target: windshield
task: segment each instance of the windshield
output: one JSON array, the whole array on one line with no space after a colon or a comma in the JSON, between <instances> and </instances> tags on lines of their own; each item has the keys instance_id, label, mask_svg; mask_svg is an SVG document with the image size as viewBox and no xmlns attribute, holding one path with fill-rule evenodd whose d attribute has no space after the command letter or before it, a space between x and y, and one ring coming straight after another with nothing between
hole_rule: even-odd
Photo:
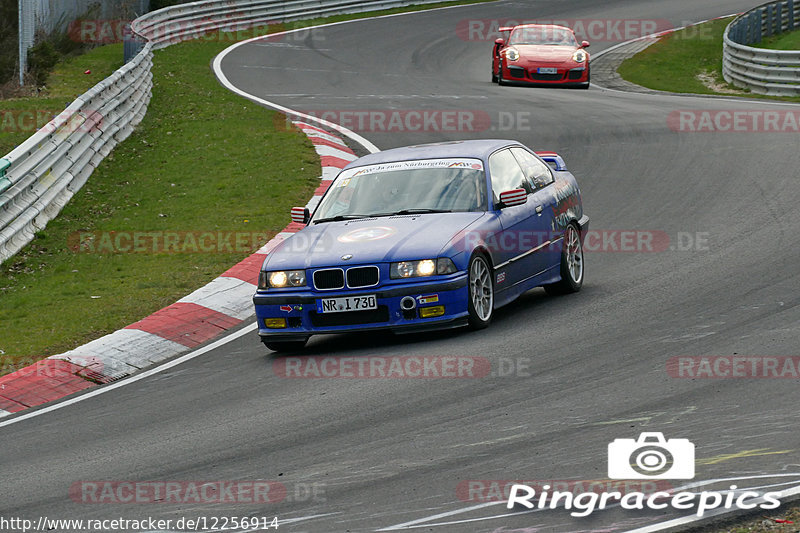
<instances>
[{"instance_id":1,"label":"windshield","mask_svg":"<svg viewBox=\"0 0 800 533\"><path fill-rule=\"evenodd\" d=\"M350 169L340 174L314 214L313 221L320 222L337 218L341 219L409 213L485 211L487 207L486 180L482 161L475 159L443 159L390 163Z\"/></svg>"},{"instance_id":2,"label":"windshield","mask_svg":"<svg viewBox=\"0 0 800 533\"><path fill-rule=\"evenodd\" d=\"M577 46L577 42L572 32L566 29L558 28L517 28L512 33L509 42L510 45L552 45Z\"/></svg>"}]
</instances>

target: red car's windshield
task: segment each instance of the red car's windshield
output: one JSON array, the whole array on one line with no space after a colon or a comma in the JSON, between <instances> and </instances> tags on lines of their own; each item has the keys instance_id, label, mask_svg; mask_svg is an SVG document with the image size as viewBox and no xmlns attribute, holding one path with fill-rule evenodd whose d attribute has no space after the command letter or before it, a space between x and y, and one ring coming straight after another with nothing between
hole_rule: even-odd
<instances>
[{"instance_id":1,"label":"red car's windshield","mask_svg":"<svg viewBox=\"0 0 800 533\"><path fill-rule=\"evenodd\" d=\"M510 45L550 45L577 46L577 42L572 32L566 29L558 28L536 27L538 28L517 28L512 33L509 42Z\"/></svg>"}]
</instances>

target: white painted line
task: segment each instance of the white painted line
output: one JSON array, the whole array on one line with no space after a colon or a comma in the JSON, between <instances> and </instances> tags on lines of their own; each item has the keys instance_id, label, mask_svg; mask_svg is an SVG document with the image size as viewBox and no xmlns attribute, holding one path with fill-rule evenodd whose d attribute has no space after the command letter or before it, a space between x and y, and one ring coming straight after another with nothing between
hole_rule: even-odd
<instances>
[{"instance_id":1,"label":"white painted line","mask_svg":"<svg viewBox=\"0 0 800 533\"><path fill-rule=\"evenodd\" d=\"M315 149L318 155L323 156L330 156L339 158L349 162L355 161L358 157L351 153L343 151L327 145L315 145Z\"/></svg>"},{"instance_id":2,"label":"white painted line","mask_svg":"<svg viewBox=\"0 0 800 533\"><path fill-rule=\"evenodd\" d=\"M497 505L506 505L505 501L480 503L479 504L443 513L433 515L380 529L375 531L392 531L427 527L450 526L457 524L491 520L518 515L544 511L549 509L535 509L521 512L507 513L460 520L453 520L445 522L432 522L432 521L454 516ZM670 490L673 493L718 483L757 479L788 477L795 478L791 483L796 483L800 476L800 472L794 473L753 475L695 481ZM634 530L637 533L651 533L686 523L691 523L696 516L692 516L674 519ZM800 494L800 485L796 485L781 492L780 500ZM710 512L698 520L723 514L736 512L740 509L721 509L714 513ZM739 487L738 491L747 490L754 490L759 487ZM618 507L619 503L606 508Z\"/></svg>"},{"instance_id":3,"label":"white painted line","mask_svg":"<svg viewBox=\"0 0 800 533\"><path fill-rule=\"evenodd\" d=\"M0 418L1 418L9 415L13 413L11 413L7 411L0 409Z\"/></svg>"},{"instance_id":4,"label":"white painted line","mask_svg":"<svg viewBox=\"0 0 800 533\"><path fill-rule=\"evenodd\" d=\"M253 322L239 330L208 345L151 369L124 380L97 388L74 398L54 404L35 411L27 413L0 423L0 428L48 413L89 399L133 383L159 373L211 351L252 332L257 330L257 323Z\"/></svg>"},{"instance_id":5,"label":"white painted line","mask_svg":"<svg viewBox=\"0 0 800 533\"><path fill-rule=\"evenodd\" d=\"M69 361L81 366L94 362L88 367L109 378L116 379L125 377L151 365L165 360L187 350L186 346L163 338L157 335L136 329L121 329L70 351L49 357L49 359L59 359Z\"/></svg>"},{"instance_id":6,"label":"white painted line","mask_svg":"<svg viewBox=\"0 0 800 533\"><path fill-rule=\"evenodd\" d=\"M684 525L706 520L727 514L734 513L742 510L737 508L731 509L718 509L710 511L700 518L695 515L691 515L640 528L629 530L625 533L652 533ZM800 495L800 485L780 492L779 498L782 502L787 498ZM756 504L765 503L764 498L758 498L751 501L751 503Z\"/></svg>"},{"instance_id":7,"label":"white painted line","mask_svg":"<svg viewBox=\"0 0 800 533\"><path fill-rule=\"evenodd\" d=\"M344 147L348 147L339 137L320 132L317 126L313 126L302 122L294 122L294 124L304 132L306 136L313 138L317 138L326 140L338 144L340 144Z\"/></svg>"},{"instance_id":8,"label":"white painted line","mask_svg":"<svg viewBox=\"0 0 800 533\"><path fill-rule=\"evenodd\" d=\"M429 521L461 514L488 507L498 505L502 505L506 502L498 501L500 502L488 502L479 504L464 508L437 514L381 529L375 531L390 531L410 528L408 527L420 524L430 525L425 523Z\"/></svg>"},{"instance_id":9,"label":"white painted line","mask_svg":"<svg viewBox=\"0 0 800 533\"><path fill-rule=\"evenodd\" d=\"M321 180L333 180L341 171L341 169L336 167L322 167L322 173Z\"/></svg>"},{"instance_id":10,"label":"white painted line","mask_svg":"<svg viewBox=\"0 0 800 533\"><path fill-rule=\"evenodd\" d=\"M309 209L309 212L313 213L316 209L320 202L322 198L322 196L313 196L306 205L305 207Z\"/></svg>"},{"instance_id":11,"label":"white painted line","mask_svg":"<svg viewBox=\"0 0 800 533\"><path fill-rule=\"evenodd\" d=\"M341 133L360 144L371 153L380 151L375 145L365 138L346 128L337 124L295 111L289 108L248 93L233 84L224 73L221 66L223 60L232 52L241 46L299 32L307 32L319 28L328 27L380 19L413 15L423 12L429 12L467 7L474 7L474 5L467 4L408 12L335 22L291 30L253 38L237 43L222 51L214 60L213 69L219 81L231 91L255 102L272 108L288 115L293 115L325 126Z\"/></svg>"},{"instance_id":12,"label":"white painted line","mask_svg":"<svg viewBox=\"0 0 800 533\"><path fill-rule=\"evenodd\" d=\"M252 297L257 288L254 284L235 278L227 277L219 277L178 301L178 303L194 303L240 320L245 320L254 315L254 309L252 301Z\"/></svg>"}]
</instances>

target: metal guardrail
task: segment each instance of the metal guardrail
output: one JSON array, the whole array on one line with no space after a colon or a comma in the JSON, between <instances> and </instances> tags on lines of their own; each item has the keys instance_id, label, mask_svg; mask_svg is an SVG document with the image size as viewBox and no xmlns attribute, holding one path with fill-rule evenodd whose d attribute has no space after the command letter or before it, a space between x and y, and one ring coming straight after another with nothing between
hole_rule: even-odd
<instances>
[{"instance_id":1,"label":"metal guardrail","mask_svg":"<svg viewBox=\"0 0 800 533\"><path fill-rule=\"evenodd\" d=\"M434 3L441 0L398 1L336 0L207 0L165 8L146 14L132 22L133 37L125 46L127 64L73 102L67 109L6 156L0 159L0 263L14 255L53 219L84 184L94 170L119 142L127 138L144 117L151 97L153 50L198 37L218 29L233 31L247 29L259 24L271 24L339 14L347 14L420 4Z\"/></svg>"},{"instance_id":2,"label":"metal guardrail","mask_svg":"<svg viewBox=\"0 0 800 533\"><path fill-rule=\"evenodd\" d=\"M800 28L800 0L778 0L757 7L739 16L730 23L725 31L723 41L723 76L726 81L738 87L748 89L754 93L781 96L800 96L800 51L771 50L749 46L761 42L764 38Z\"/></svg>"}]
</instances>

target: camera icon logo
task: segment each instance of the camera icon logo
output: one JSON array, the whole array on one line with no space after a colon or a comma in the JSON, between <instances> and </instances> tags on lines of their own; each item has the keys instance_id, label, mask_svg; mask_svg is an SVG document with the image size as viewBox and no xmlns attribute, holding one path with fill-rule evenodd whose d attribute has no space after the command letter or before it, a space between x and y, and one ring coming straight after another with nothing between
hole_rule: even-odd
<instances>
[{"instance_id":1,"label":"camera icon logo","mask_svg":"<svg viewBox=\"0 0 800 533\"><path fill-rule=\"evenodd\" d=\"M687 439L675 439L665 440L662 432L642 432L637 439L617 439L608 445L608 476L612 479L693 479L695 475L695 445Z\"/></svg>"}]
</instances>

